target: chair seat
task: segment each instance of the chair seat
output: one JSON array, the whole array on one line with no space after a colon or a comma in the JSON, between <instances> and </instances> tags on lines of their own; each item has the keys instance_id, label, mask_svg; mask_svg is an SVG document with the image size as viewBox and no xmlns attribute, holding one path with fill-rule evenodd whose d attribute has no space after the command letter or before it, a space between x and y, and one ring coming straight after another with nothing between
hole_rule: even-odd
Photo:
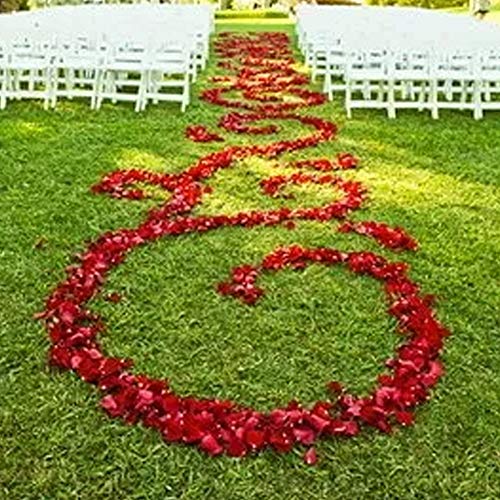
<instances>
[{"instance_id":1,"label":"chair seat","mask_svg":"<svg viewBox=\"0 0 500 500\"><path fill-rule=\"evenodd\" d=\"M429 80L429 72L425 71L413 71L395 71L391 74L391 78L398 81L424 81Z\"/></svg>"},{"instance_id":2,"label":"chair seat","mask_svg":"<svg viewBox=\"0 0 500 500\"><path fill-rule=\"evenodd\" d=\"M387 76L384 71L376 70L365 70L361 71L354 71L349 74L348 78L352 81L371 81L386 80Z\"/></svg>"},{"instance_id":3,"label":"chair seat","mask_svg":"<svg viewBox=\"0 0 500 500\"><path fill-rule=\"evenodd\" d=\"M185 74L188 70L184 64L174 63L151 63L148 69L161 72L165 74Z\"/></svg>"},{"instance_id":4,"label":"chair seat","mask_svg":"<svg viewBox=\"0 0 500 500\"><path fill-rule=\"evenodd\" d=\"M103 69L108 71L127 72L142 72L147 69L147 65L143 62L138 63L134 62L129 63L125 62L119 62L115 63L107 63L103 64Z\"/></svg>"},{"instance_id":5,"label":"chair seat","mask_svg":"<svg viewBox=\"0 0 500 500\"><path fill-rule=\"evenodd\" d=\"M492 82L496 82L500 84L500 70L494 70L490 71L486 70L484 70L480 72L479 79L482 81Z\"/></svg>"},{"instance_id":6,"label":"chair seat","mask_svg":"<svg viewBox=\"0 0 500 500\"><path fill-rule=\"evenodd\" d=\"M64 57L56 62L55 65L60 68L79 70L91 70L96 69L101 66L102 62L100 60L92 59L70 58Z\"/></svg>"},{"instance_id":7,"label":"chair seat","mask_svg":"<svg viewBox=\"0 0 500 500\"><path fill-rule=\"evenodd\" d=\"M31 62L25 61L16 61L10 62L4 67L9 70L23 71L36 70L40 70L40 71L49 69L51 66L48 61L29 61Z\"/></svg>"}]
</instances>

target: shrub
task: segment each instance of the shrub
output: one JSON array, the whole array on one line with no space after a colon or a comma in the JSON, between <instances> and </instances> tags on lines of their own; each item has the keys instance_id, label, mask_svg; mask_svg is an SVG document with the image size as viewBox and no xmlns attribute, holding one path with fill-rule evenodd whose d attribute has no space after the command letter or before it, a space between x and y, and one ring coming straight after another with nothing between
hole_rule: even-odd
<instances>
[{"instance_id":1,"label":"shrub","mask_svg":"<svg viewBox=\"0 0 500 500\"><path fill-rule=\"evenodd\" d=\"M254 10L221 10L216 12L215 15L216 19L233 19L237 18L252 19L265 19L284 18L288 17L287 13L275 10L269 9L258 9Z\"/></svg>"},{"instance_id":2,"label":"shrub","mask_svg":"<svg viewBox=\"0 0 500 500\"><path fill-rule=\"evenodd\" d=\"M357 6L360 4L358 3L357 3L352 0L317 0L317 4L320 5L332 5L353 6Z\"/></svg>"},{"instance_id":3,"label":"shrub","mask_svg":"<svg viewBox=\"0 0 500 500\"><path fill-rule=\"evenodd\" d=\"M410 6L428 8L437 8L435 9L450 7L457 7L464 6L468 5L468 0L365 0L368 5L391 5Z\"/></svg>"},{"instance_id":4,"label":"shrub","mask_svg":"<svg viewBox=\"0 0 500 500\"><path fill-rule=\"evenodd\" d=\"M28 8L28 4L27 0L0 0L0 13L5 13L14 11L27 10Z\"/></svg>"}]
</instances>

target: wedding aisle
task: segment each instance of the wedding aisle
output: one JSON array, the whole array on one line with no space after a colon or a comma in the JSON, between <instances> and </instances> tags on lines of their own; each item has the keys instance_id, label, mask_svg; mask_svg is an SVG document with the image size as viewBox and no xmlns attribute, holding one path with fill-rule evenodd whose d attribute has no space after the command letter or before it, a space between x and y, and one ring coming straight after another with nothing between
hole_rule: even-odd
<instances>
[{"instance_id":1,"label":"wedding aisle","mask_svg":"<svg viewBox=\"0 0 500 500\"><path fill-rule=\"evenodd\" d=\"M413 423L412 409L428 399L443 370L438 359L448 332L436 318L429 297L420 293L420 287L409 278L407 264L392 262L372 252L345 252L329 247L307 248L296 245L278 248L266 256L259 265L246 264L235 268L229 281L221 283L217 290L253 306L264 292L256 283L259 274L290 268L301 269L310 264L343 265L354 273L370 276L384 283L390 314L398 320L398 329L409 339L387 363L391 371L380 375L376 386L368 396L362 397L347 393L339 381L324 381L332 394L307 409L295 401L266 414L225 400L178 396L165 382L131 372L132 361L104 355L96 338L103 327L103 318L89 309L87 304L101 290L110 271L123 263L133 249L159 239L194 233L202 233L229 226L255 227L285 224L292 229L296 221L305 220L325 223L337 219L345 222L337 230L371 236L383 246L396 250L416 250L417 242L402 229L373 221L356 222L347 217L362 206L367 189L361 184L329 172L357 167L357 159L348 153L339 154L335 162L322 157L285 165L297 171L291 175L274 175L261 180L260 185L266 195L277 197L289 185L319 184L343 193L342 197L320 207L241 212L234 215L194 216L192 211L211 190L206 183L219 169L234 167L236 161L251 157L276 158L284 153L314 147L322 142L334 139L337 128L333 122L295 112L299 109L323 103L322 96L303 88L309 80L294 70L288 37L282 33L242 34L221 33L216 44L220 67L234 74L212 77L219 86L203 91L202 98L209 103L242 110L224 115L218 123L222 129L239 134L274 135L282 121L297 121L312 128L311 134L268 143L239 146L225 145L218 151L203 157L194 165L177 174L159 174L146 170L114 171L93 187L94 192L108 194L116 198L142 199L147 196L136 184L152 184L171 194L167 202L150 211L145 221L134 229L127 228L107 233L89 245L67 277L49 297L42 317L53 342L50 359L53 366L73 370L85 381L98 386L105 395L100 403L111 416L159 429L166 441L196 445L211 455L243 456L270 446L280 453L290 451L295 444L309 446L321 437L353 436L359 433L360 425L371 426L389 434L394 423L409 425ZM187 137L196 142L226 141L201 125L188 127ZM303 457L308 464L315 464L316 450L311 446ZM224 93L242 92L243 100L227 99ZM286 95L295 96L294 101L283 101ZM273 122L263 126L254 124L264 120Z\"/></svg>"},{"instance_id":2,"label":"wedding aisle","mask_svg":"<svg viewBox=\"0 0 500 500\"><path fill-rule=\"evenodd\" d=\"M5 456L1 474L3 488L13 498L260 498L409 498L416 492L429 499L496 491L491 471L496 393L493 382L494 350L489 338L495 327L495 249L498 243L495 218L499 193L494 174L500 127L488 117L479 123L444 114L439 123L411 110L394 122L364 111L348 122L338 101L327 102L298 59L291 27L237 25L217 31L208 68L193 87L193 101L184 115L168 103L137 115L126 105L105 104L95 115L80 102L66 102L49 114L34 103L14 103L5 110L0 128L4 182L1 233L6 243L1 258L5 272L2 315L8 334L2 351L6 375L1 384Z\"/></svg>"}]
</instances>

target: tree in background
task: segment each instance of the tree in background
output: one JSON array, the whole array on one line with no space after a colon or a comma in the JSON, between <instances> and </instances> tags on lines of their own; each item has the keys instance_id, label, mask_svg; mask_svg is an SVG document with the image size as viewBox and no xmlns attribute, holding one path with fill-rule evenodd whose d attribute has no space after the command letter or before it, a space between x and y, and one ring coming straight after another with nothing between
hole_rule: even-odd
<instances>
[{"instance_id":1,"label":"tree in background","mask_svg":"<svg viewBox=\"0 0 500 500\"><path fill-rule=\"evenodd\" d=\"M23 10L28 10L29 6L28 5L28 0L0 0L0 13L2 13Z\"/></svg>"},{"instance_id":2,"label":"tree in background","mask_svg":"<svg viewBox=\"0 0 500 500\"><path fill-rule=\"evenodd\" d=\"M295 5L303 1L325 5L355 5L360 3L364 3L368 5L377 5L384 6L389 5L410 6L426 8L435 8L458 7L468 6L471 0L361 0L323 0L281 0L279 3L283 5ZM45 7L47 4L47 0L0 0L0 12L9 12L23 10L27 10L30 8ZM50 5L80 4L87 2L84 0L49 0ZM234 7L235 0L220 0L223 8L229 8ZM132 3L133 0L106 0L106 3ZM271 5L279 1L277 0L267 0ZM168 3L168 0L160 0L161 3Z\"/></svg>"},{"instance_id":3,"label":"tree in background","mask_svg":"<svg viewBox=\"0 0 500 500\"><path fill-rule=\"evenodd\" d=\"M469 5L469 0L365 0L365 3L369 5L389 5L410 6L428 8L462 7Z\"/></svg>"}]
</instances>

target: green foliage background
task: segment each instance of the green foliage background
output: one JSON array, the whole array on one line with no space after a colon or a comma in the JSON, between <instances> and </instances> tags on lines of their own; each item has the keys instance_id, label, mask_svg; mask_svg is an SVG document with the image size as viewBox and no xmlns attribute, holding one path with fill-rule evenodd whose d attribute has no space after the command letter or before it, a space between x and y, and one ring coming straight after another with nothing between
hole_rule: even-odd
<instances>
[{"instance_id":1,"label":"green foliage background","mask_svg":"<svg viewBox=\"0 0 500 500\"><path fill-rule=\"evenodd\" d=\"M364 3L371 5L389 5L414 6L428 8L462 7L468 5L467 0L364 0ZM46 0L0 0L0 13L24 10L31 8L37 8L46 6ZM323 5L356 5L352 0L317 0L317 3ZM75 5L85 3L81 0L51 0L49 5ZM254 11L250 11L249 14L238 17L257 17L272 18L273 14L258 14ZM232 5L232 0L222 0L223 9L231 9ZM286 0L282 3L291 7L297 4L297 0ZM112 0L107 3L132 3L132 0ZM226 18L233 17L228 14L222 14L220 18Z\"/></svg>"}]
</instances>

